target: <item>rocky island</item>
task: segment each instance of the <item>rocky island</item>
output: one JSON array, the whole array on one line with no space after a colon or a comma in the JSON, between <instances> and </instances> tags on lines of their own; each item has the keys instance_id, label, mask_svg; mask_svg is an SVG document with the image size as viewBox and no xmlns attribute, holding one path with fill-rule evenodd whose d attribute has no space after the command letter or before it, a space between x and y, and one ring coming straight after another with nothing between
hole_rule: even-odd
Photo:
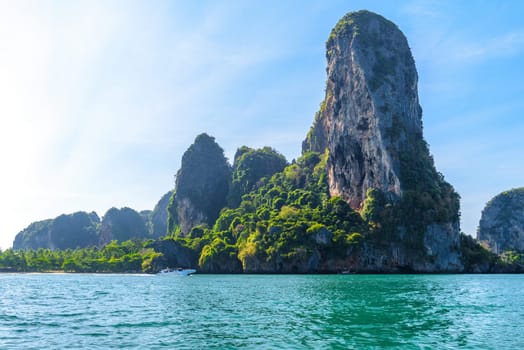
<instances>
[{"instance_id":1,"label":"rocky island","mask_svg":"<svg viewBox=\"0 0 524 350\"><path fill-rule=\"evenodd\" d=\"M505 262L495 255L502 246L514 249L515 234L504 241L499 238L501 230L491 227L489 218L499 215L500 209L485 210L478 239L498 242L492 254L470 237L460 233L460 196L436 169L428 146L423 137L422 109L419 103L417 87L418 77L413 57L406 38L396 25L379 15L368 11L347 13L333 28L326 43L327 77L325 96L303 143L301 157L289 163L279 152L269 147L254 149L244 146L238 148L231 166L214 138L206 134L199 135L183 156L181 169L177 172L175 189L164 196L152 213L128 213L125 220L118 219L125 213L114 208L100 220L96 214L86 216L86 242L67 248L79 248L92 245L101 246L131 238L150 239L136 249L148 252L136 266L138 270L153 272L164 266L192 266L209 273L448 273L505 271L508 265L517 272L516 262ZM15 249L60 248L56 243L49 243L53 235L52 220L33 224L19 234L15 241ZM519 230L513 230L522 243L522 220ZM507 207L493 204L494 208Z\"/></svg>"}]
</instances>

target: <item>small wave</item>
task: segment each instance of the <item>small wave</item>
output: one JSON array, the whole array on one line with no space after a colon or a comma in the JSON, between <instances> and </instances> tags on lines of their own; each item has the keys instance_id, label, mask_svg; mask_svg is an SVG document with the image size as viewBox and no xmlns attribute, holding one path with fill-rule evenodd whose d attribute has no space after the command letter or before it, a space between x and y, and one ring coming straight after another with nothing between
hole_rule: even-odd
<instances>
[{"instance_id":1,"label":"small wave","mask_svg":"<svg viewBox=\"0 0 524 350\"><path fill-rule=\"evenodd\" d=\"M18 316L14 315L0 315L0 321L6 321L11 322L21 319Z\"/></svg>"},{"instance_id":2,"label":"small wave","mask_svg":"<svg viewBox=\"0 0 524 350\"><path fill-rule=\"evenodd\" d=\"M96 296L103 295L109 295L110 293L106 291L95 291L91 294Z\"/></svg>"},{"instance_id":3,"label":"small wave","mask_svg":"<svg viewBox=\"0 0 524 350\"><path fill-rule=\"evenodd\" d=\"M151 322L130 323L119 323L114 325L113 327L116 328L157 328L170 326L176 324L172 322L163 321L165 322L156 322Z\"/></svg>"},{"instance_id":4,"label":"small wave","mask_svg":"<svg viewBox=\"0 0 524 350\"><path fill-rule=\"evenodd\" d=\"M77 334L80 336L97 337L106 337L110 335L111 334L106 333L94 332L89 332L87 333L81 333Z\"/></svg>"}]
</instances>

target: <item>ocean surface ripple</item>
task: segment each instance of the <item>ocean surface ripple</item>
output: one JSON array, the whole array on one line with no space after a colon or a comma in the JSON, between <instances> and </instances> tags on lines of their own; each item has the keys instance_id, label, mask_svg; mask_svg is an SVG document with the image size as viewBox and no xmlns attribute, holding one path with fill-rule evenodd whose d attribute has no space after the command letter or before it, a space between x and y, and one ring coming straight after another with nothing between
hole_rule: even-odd
<instances>
[{"instance_id":1,"label":"ocean surface ripple","mask_svg":"<svg viewBox=\"0 0 524 350\"><path fill-rule=\"evenodd\" d=\"M523 349L524 343L521 334L524 323L524 275L198 275L182 277L135 275L61 274L0 274L0 349L200 349L205 348L304 349L457 349Z\"/></svg>"}]
</instances>

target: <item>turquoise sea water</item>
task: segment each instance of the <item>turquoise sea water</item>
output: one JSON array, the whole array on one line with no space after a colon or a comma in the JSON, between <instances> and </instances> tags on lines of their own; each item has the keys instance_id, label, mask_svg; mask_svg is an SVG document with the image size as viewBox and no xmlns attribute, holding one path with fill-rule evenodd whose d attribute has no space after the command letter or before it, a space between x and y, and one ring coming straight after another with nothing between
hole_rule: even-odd
<instances>
[{"instance_id":1,"label":"turquoise sea water","mask_svg":"<svg viewBox=\"0 0 524 350\"><path fill-rule=\"evenodd\" d=\"M0 274L0 349L200 349L207 348L306 349L387 348L412 349L524 349L524 275L195 275L190 277L123 275L43 274Z\"/></svg>"}]
</instances>

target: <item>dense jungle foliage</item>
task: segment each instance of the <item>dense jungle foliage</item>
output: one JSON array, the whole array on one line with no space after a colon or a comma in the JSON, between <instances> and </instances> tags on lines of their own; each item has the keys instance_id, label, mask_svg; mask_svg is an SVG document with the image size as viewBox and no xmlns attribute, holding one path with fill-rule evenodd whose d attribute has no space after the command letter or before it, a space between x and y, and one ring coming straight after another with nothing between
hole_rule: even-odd
<instances>
[{"instance_id":1,"label":"dense jungle foliage","mask_svg":"<svg viewBox=\"0 0 524 350\"><path fill-rule=\"evenodd\" d=\"M233 271L240 265L243 271L248 271L257 266L267 266L267 270L279 270L279 265L291 259L306 259L315 249L329 255L343 255L347 247L358 244L369 227L357 212L353 211L343 200L337 197L329 198L326 178L325 165L326 156L311 152L306 154L282 171L275 174L270 178L262 178L251 192L243 195L240 204L234 208L224 208L212 227L201 225L193 228L188 235L175 237L181 243L199 252L199 267L209 271L217 271L225 266L231 266Z\"/></svg>"},{"instance_id":2,"label":"dense jungle foliage","mask_svg":"<svg viewBox=\"0 0 524 350\"><path fill-rule=\"evenodd\" d=\"M127 241L120 243L113 241L101 248L94 247L79 249L54 250L41 248L36 250L18 250L8 249L0 253L0 272L46 272L52 271L75 272L95 272L99 273L112 272L124 272L129 273L146 272L155 272L158 268L154 263L162 260L163 255L152 248L153 240L146 241Z\"/></svg>"}]
</instances>

